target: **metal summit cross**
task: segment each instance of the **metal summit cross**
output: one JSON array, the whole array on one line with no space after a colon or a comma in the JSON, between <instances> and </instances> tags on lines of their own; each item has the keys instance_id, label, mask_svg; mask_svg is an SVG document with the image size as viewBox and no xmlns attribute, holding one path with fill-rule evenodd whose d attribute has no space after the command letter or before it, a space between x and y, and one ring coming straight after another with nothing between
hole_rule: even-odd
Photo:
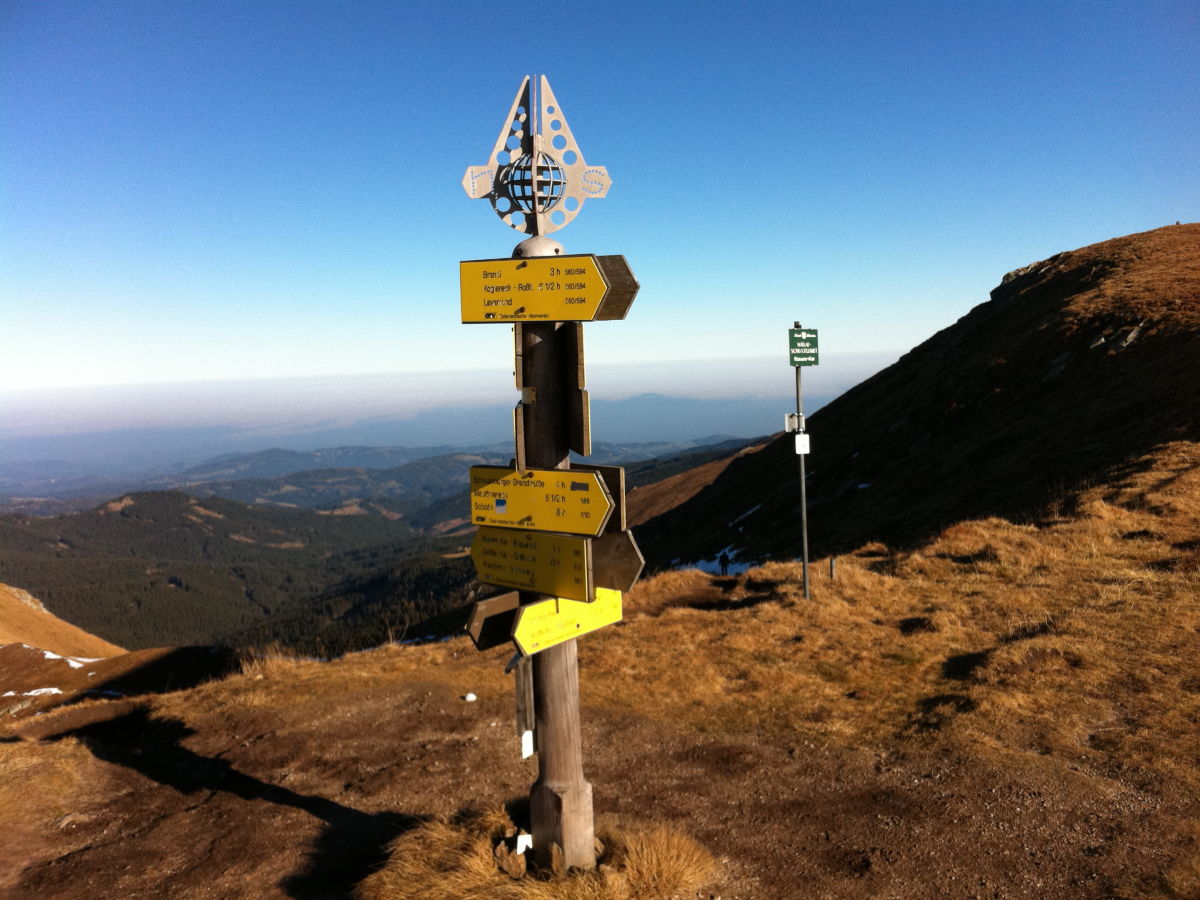
<instances>
[{"instance_id":1,"label":"metal summit cross","mask_svg":"<svg viewBox=\"0 0 1200 900\"><path fill-rule=\"evenodd\" d=\"M506 224L520 232L543 236L563 228L577 215L586 199L604 197L612 183L604 167L587 165L546 78L542 76L537 80L538 91L531 77L525 76L487 164L467 168L462 184L468 195L474 199L488 198L495 211ZM550 130L549 148L543 129Z\"/></svg>"},{"instance_id":2,"label":"metal summit cross","mask_svg":"<svg viewBox=\"0 0 1200 900\"><path fill-rule=\"evenodd\" d=\"M503 223L526 235L509 258L462 261L459 268L462 323L511 324L514 330L516 386L522 396L514 412L515 454L510 468L476 467L472 470L472 519L479 527L471 550L480 581L521 590L477 602L467 628L480 651L510 642L514 648L518 727L525 757L537 751L539 772L530 794L534 854L540 866L557 870L596 867L592 788L583 774L576 637L620 620L622 594L634 584L645 562L624 521L624 471L616 467L571 466L569 453L591 454L590 411L584 376L583 321L624 319L639 288L623 256L564 255L562 245L546 236L572 222L587 199L604 197L611 183L606 168L587 165L545 76L523 80L487 164L468 168L461 183L471 198L488 200Z\"/></svg>"}]
</instances>

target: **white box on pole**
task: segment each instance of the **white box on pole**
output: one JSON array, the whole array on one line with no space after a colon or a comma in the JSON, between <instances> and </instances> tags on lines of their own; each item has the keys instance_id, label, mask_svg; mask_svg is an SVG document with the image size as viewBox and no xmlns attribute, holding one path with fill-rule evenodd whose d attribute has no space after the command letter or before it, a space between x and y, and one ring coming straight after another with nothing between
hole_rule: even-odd
<instances>
[{"instance_id":1,"label":"white box on pole","mask_svg":"<svg viewBox=\"0 0 1200 900\"><path fill-rule=\"evenodd\" d=\"M810 442L808 433L797 433L795 436L795 453L798 455L806 455L810 453Z\"/></svg>"}]
</instances>

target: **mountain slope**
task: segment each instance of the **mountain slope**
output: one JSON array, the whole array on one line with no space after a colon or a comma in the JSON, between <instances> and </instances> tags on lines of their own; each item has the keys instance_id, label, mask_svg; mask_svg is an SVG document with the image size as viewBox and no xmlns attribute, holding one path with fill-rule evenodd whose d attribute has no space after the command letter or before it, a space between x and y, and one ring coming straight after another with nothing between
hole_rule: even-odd
<instances>
[{"instance_id":1,"label":"mountain slope","mask_svg":"<svg viewBox=\"0 0 1200 900\"><path fill-rule=\"evenodd\" d=\"M1200 598L1200 446L1183 440L1163 448L1119 478L1082 492L1078 512L1036 529L995 519L953 525L907 554L868 544L843 558L834 580L820 573L806 602L795 563L771 563L735 579L672 571L643 581L626 597L624 622L579 640L584 766L594 791L597 826L611 853L652 822L694 839L721 859L717 882L698 894L667 891L635 895L790 900L794 898L1194 898L1200 895ZM601 886L511 878L495 866L492 841L466 827L480 814L506 806L518 824L538 765L518 752L508 646L480 653L463 637L417 647L394 644L327 662L270 655L225 678L169 693L97 697L37 715L32 707L0 718L0 893L15 900L46 897L299 898L530 900L552 897L630 900L618 859L606 855ZM456 892L449 886L469 873L478 887Z\"/></svg>"},{"instance_id":2,"label":"mountain slope","mask_svg":"<svg viewBox=\"0 0 1200 900\"><path fill-rule=\"evenodd\" d=\"M88 512L52 518L0 517L0 580L33 592L56 614L104 638L131 648L213 642L219 635L289 615L308 602L326 597L331 604L344 592L354 593L358 579L375 577L411 554L429 552L429 541L403 523L376 516L328 516L310 511L248 506L219 498L197 500L177 492L132 493ZM340 612L354 602L346 599Z\"/></svg>"},{"instance_id":3,"label":"mountain slope","mask_svg":"<svg viewBox=\"0 0 1200 900\"><path fill-rule=\"evenodd\" d=\"M108 657L124 652L122 648L87 632L53 615L35 598L26 591L0 583L0 644L24 643L62 656L95 657Z\"/></svg>"},{"instance_id":4,"label":"mountain slope","mask_svg":"<svg viewBox=\"0 0 1200 900\"><path fill-rule=\"evenodd\" d=\"M1067 499L1080 484L1101 480L1167 441L1200 439L1200 225L1188 224L1127 236L1057 255L1008 274L984 304L813 415L808 422L813 451L807 462L812 554L841 552L870 540L909 545L956 521L992 515L1020 517L1038 514ZM795 557L801 547L797 466L790 436L779 436L759 453L734 460L713 484L679 507L639 527L638 539L652 566L709 558L730 544L745 559Z\"/></svg>"},{"instance_id":5,"label":"mountain slope","mask_svg":"<svg viewBox=\"0 0 1200 900\"><path fill-rule=\"evenodd\" d=\"M304 470L277 477L224 479L180 484L180 488L192 495L200 497L218 496L242 502L330 510L356 505L362 509L364 502L387 502L377 508L385 515L408 514L468 486L470 465L500 464L509 458L498 454L474 454L456 453L417 460L389 469L339 468Z\"/></svg>"}]
</instances>

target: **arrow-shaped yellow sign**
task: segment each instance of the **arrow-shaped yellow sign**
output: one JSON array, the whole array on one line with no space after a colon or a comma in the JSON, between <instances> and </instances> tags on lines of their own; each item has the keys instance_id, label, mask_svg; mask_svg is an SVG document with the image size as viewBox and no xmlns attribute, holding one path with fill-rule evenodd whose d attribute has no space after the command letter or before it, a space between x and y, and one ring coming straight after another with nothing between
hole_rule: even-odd
<instances>
[{"instance_id":1,"label":"arrow-shaped yellow sign","mask_svg":"<svg viewBox=\"0 0 1200 900\"><path fill-rule=\"evenodd\" d=\"M607 487L598 472L549 469L516 469L499 467L475 466L470 469L472 517L474 524L595 536L603 532L614 507Z\"/></svg>"},{"instance_id":2,"label":"arrow-shaped yellow sign","mask_svg":"<svg viewBox=\"0 0 1200 900\"><path fill-rule=\"evenodd\" d=\"M639 286L622 255L598 256L585 254L521 259L508 258L459 262L462 323L553 321L588 321L624 319Z\"/></svg>"},{"instance_id":3,"label":"arrow-shaped yellow sign","mask_svg":"<svg viewBox=\"0 0 1200 900\"><path fill-rule=\"evenodd\" d=\"M521 607L518 612L512 636L520 652L527 656L622 620L622 595L620 591L597 588L595 603L583 603L561 598L553 598Z\"/></svg>"},{"instance_id":4,"label":"arrow-shaped yellow sign","mask_svg":"<svg viewBox=\"0 0 1200 900\"><path fill-rule=\"evenodd\" d=\"M590 538L480 526L472 543L471 555L481 582L587 602L593 600L591 570Z\"/></svg>"}]
</instances>

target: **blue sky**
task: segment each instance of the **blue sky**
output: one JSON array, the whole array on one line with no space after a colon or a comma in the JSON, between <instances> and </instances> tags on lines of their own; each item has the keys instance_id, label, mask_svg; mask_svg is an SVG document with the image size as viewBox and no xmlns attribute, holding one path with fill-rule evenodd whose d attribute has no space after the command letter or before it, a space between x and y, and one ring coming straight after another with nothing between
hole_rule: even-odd
<instances>
[{"instance_id":1,"label":"blue sky","mask_svg":"<svg viewBox=\"0 0 1200 900\"><path fill-rule=\"evenodd\" d=\"M567 252L624 253L643 287L626 321L587 326L589 365L777 356L787 392L786 330L795 318L820 329L823 353L902 353L966 313L1012 268L1102 239L1200 217L1200 8L1194 1L945 3L565 3L503 7L493 3L231 2L7 0L0 9L2 124L0 139L0 383L7 392L87 386L512 367L509 328L458 323L457 261L509 255L520 237L459 185L466 166L485 163L522 76L546 73L588 162L607 166L614 187L556 236Z\"/></svg>"}]
</instances>

